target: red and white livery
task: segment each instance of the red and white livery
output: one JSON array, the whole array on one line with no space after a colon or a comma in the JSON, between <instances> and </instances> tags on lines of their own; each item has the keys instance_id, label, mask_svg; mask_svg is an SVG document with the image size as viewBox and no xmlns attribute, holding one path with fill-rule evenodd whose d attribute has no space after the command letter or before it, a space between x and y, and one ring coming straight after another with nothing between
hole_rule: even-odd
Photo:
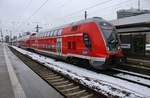
<instances>
[{"instance_id":1,"label":"red and white livery","mask_svg":"<svg viewBox=\"0 0 150 98\"><path fill-rule=\"evenodd\" d=\"M104 68L112 67L112 65L115 65L122 62L124 59L121 48L120 49L120 44L115 27L103 19L102 18L94 17L96 18L92 18L73 23L60 27L52 29L42 32L35 33L25 38L20 39L17 41L19 46L25 48L32 49L38 52L43 53L47 55L69 60L86 60L95 68L101 69Z\"/></svg>"}]
</instances>

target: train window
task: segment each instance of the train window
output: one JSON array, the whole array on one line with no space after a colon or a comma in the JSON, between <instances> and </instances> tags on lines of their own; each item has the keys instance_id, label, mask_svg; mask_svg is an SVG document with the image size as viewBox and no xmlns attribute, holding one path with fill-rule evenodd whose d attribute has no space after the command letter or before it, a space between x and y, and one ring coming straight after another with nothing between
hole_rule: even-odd
<instances>
[{"instance_id":1,"label":"train window","mask_svg":"<svg viewBox=\"0 0 150 98\"><path fill-rule=\"evenodd\" d=\"M46 37L47 36L47 32L45 32L44 37Z\"/></svg>"},{"instance_id":2,"label":"train window","mask_svg":"<svg viewBox=\"0 0 150 98\"><path fill-rule=\"evenodd\" d=\"M85 45L87 48L91 48L92 47L91 44L89 37L89 35L88 34L84 34L83 36L83 40Z\"/></svg>"},{"instance_id":3,"label":"train window","mask_svg":"<svg viewBox=\"0 0 150 98\"><path fill-rule=\"evenodd\" d=\"M47 32L47 37L49 37L49 32Z\"/></svg>"},{"instance_id":4,"label":"train window","mask_svg":"<svg viewBox=\"0 0 150 98\"><path fill-rule=\"evenodd\" d=\"M51 34L52 37L54 32L54 31L52 31Z\"/></svg>"},{"instance_id":5,"label":"train window","mask_svg":"<svg viewBox=\"0 0 150 98\"><path fill-rule=\"evenodd\" d=\"M57 36L57 30L54 31L54 36Z\"/></svg>"},{"instance_id":6,"label":"train window","mask_svg":"<svg viewBox=\"0 0 150 98\"><path fill-rule=\"evenodd\" d=\"M46 37L47 36L47 32L45 32L44 37Z\"/></svg>"},{"instance_id":7,"label":"train window","mask_svg":"<svg viewBox=\"0 0 150 98\"><path fill-rule=\"evenodd\" d=\"M45 33L43 33L42 36L43 38L45 35Z\"/></svg>"},{"instance_id":8,"label":"train window","mask_svg":"<svg viewBox=\"0 0 150 98\"><path fill-rule=\"evenodd\" d=\"M75 25L77 26L73 26L71 29L71 31L77 31L79 27L80 26Z\"/></svg>"},{"instance_id":9,"label":"train window","mask_svg":"<svg viewBox=\"0 0 150 98\"><path fill-rule=\"evenodd\" d=\"M42 37L42 33L41 32L40 37Z\"/></svg>"},{"instance_id":10,"label":"train window","mask_svg":"<svg viewBox=\"0 0 150 98\"><path fill-rule=\"evenodd\" d=\"M40 33L40 37L42 37L42 33Z\"/></svg>"},{"instance_id":11,"label":"train window","mask_svg":"<svg viewBox=\"0 0 150 98\"><path fill-rule=\"evenodd\" d=\"M59 31L58 29L58 36L61 36L62 30L61 28Z\"/></svg>"},{"instance_id":12,"label":"train window","mask_svg":"<svg viewBox=\"0 0 150 98\"><path fill-rule=\"evenodd\" d=\"M49 31L48 35L50 38L51 31Z\"/></svg>"},{"instance_id":13,"label":"train window","mask_svg":"<svg viewBox=\"0 0 150 98\"><path fill-rule=\"evenodd\" d=\"M53 31L50 31L49 34L50 38L51 36L51 32Z\"/></svg>"},{"instance_id":14,"label":"train window","mask_svg":"<svg viewBox=\"0 0 150 98\"><path fill-rule=\"evenodd\" d=\"M42 35L43 35L41 32L40 36L42 39Z\"/></svg>"},{"instance_id":15,"label":"train window","mask_svg":"<svg viewBox=\"0 0 150 98\"><path fill-rule=\"evenodd\" d=\"M46 36L45 35L44 31L42 34L42 37Z\"/></svg>"},{"instance_id":16,"label":"train window","mask_svg":"<svg viewBox=\"0 0 150 98\"><path fill-rule=\"evenodd\" d=\"M49 32L46 32L46 37L48 37Z\"/></svg>"},{"instance_id":17,"label":"train window","mask_svg":"<svg viewBox=\"0 0 150 98\"><path fill-rule=\"evenodd\" d=\"M53 32L53 36L55 36L55 29Z\"/></svg>"}]
</instances>

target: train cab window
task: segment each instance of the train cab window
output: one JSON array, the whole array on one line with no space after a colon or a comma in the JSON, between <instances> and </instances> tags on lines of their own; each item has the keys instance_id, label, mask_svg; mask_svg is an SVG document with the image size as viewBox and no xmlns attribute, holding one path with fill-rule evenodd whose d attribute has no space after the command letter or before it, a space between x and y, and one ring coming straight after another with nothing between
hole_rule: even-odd
<instances>
[{"instance_id":1,"label":"train cab window","mask_svg":"<svg viewBox=\"0 0 150 98\"><path fill-rule=\"evenodd\" d=\"M85 45L87 48L91 48L92 47L89 36L88 34L84 34L83 36L83 40Z\"/></svg>"},{"instance_id":2,"label":"train cab window","mask_svg":"<svg viewBox=\"0 0 150 98\"><path fill-rule=\"evenodd\" d=\"M119 40L117 34L116 28L114 26L107 22L103 21L99 23L99 25L101 29L102 33L104 37L104 39L108 48L108 51L112 51L116 50L119 44Z\"/></svg>"}]
</instances>

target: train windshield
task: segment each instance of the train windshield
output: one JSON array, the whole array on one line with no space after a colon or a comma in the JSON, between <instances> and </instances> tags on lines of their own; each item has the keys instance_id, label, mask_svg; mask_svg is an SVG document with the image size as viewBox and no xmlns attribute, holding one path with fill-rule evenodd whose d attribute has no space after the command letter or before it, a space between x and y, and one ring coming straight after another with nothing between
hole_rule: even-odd
<instances>
[{"instance_id":1,"label":"train windshield","mask_svg":"<svg viewBox=\"0 0 150 98\"><path fill-rule=\"evenodd\" d=\"M109 51L113 51L117 49L119 43L117 42L119 42L117 34L115 27L110 24L109 23L104 21L105 22L100 22L99 25L102 31L103 35L105 39L105 41L107 45L107 47Z\"/></svg>"}]
</instances>

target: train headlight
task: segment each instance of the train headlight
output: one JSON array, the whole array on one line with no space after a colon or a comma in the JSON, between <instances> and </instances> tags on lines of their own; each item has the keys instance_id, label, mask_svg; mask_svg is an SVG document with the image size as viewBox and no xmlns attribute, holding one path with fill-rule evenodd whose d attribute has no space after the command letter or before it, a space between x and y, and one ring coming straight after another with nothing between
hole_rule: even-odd
<instances>
[{"instance_id":1,"label":"train headlight","mask_svg":"<svg viewBox=\"0 0 150 98\"><path fill-rule=\"evenodd\" d=\"M109 47L106 47L108 51L110 51Z\"/></svg>"},{"instance_id":2,"label":"train headlight","mask_svg":"<svg viewBox=\"0 0 150 98\"><path fill-rule=\"evenodd\" d=\"M84 54L84 55L89 53L89 51L88 50L84 50L83 49L82 54Z\"/></svg>"},{"instance_id":3,"label":"train headlight","mask_svg":"<svg viewBox=\"0 0 150 98\"><path fill-rule=\"evenodd\" d=\"M118 50L122 49L120 48L122 47L118 46Z\"/></svg>"}]
</instances>

